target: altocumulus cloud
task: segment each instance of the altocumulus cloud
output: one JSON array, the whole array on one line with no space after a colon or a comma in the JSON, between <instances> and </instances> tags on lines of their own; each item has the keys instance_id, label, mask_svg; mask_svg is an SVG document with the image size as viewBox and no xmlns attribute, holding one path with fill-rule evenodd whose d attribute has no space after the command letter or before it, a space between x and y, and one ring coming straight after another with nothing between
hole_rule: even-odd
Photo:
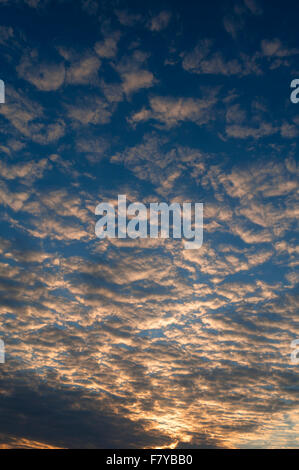
<instances>
[{"instance_id":1,"label":"altocumulus cloud","mask_svg":"<svg viewBox=\"0 0 299 470\"><path fill-rule=\"evenodd\" d=\"M0 105L1 141L0 335L5 341L7 362L0 367L0 447L124 448L175 447L181 448L298 447L299 430L298 371L290 361L290 342L298 338L298 110L289 100L289 78L296 69L297 45L293 42L298 30L288 0L277 18L266 1L244 0L235 7L199 9L198 2L191 2L187 12L182 6L166 5L162 9L135 7L129 2L120 2L116 8L93 1L47 3L29 1L1 2L0 44L9 75L5 105ZM180 239L96 239L94 209L100 201L116 202L118 194L126 194L128 202L204 202L204 244L200 250L186 251ZM283 20L292 34L273 37L273 30L279 31ZM24 12L35 20L29 25L21 21ZM277 86L273 105L273 82Z\"/></svg>"}]
</instances>

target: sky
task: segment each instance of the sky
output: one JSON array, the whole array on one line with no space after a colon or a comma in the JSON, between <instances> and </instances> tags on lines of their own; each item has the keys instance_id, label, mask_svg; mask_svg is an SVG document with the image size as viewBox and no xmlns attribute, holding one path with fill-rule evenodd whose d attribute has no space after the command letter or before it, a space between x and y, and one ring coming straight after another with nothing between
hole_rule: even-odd
<instances>
[{"instance_id":1,"label":"sky","mask_svg":"<svg viewBox=\"0 0 299 470\"><path fill-rule=\"evenodd\" d=\"M290 102L291 81L299 78L298 2L290 0L237 0L191 1L0 0L0 77L5 83L5 103L0 105L0 338L5 342L5 363L0 365L0 448L189 448L299 448L299 364L291 363L291 342L299 338L298 303L298 161L299 105ZM101 201L115 203L119 194L125 194L129 202L204 203L203 247L186 251L182 239L103 239L95 237L96 207Z\"/></svg>"}]
</instances>

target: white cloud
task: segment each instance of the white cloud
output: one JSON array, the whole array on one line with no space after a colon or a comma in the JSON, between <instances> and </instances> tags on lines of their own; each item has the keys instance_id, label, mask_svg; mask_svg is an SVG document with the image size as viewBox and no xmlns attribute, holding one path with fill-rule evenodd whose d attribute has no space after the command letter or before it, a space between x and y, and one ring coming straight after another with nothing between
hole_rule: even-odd
<instances>
[{"instance_id":1,"label":"white cloud","mask_svg":"<svg viewBox=\"0 0 299 470\"><path fill-rule=\"evenodd\" d=\"M133 14L126 10L120 10L118 9L114 11L120 23L125 26L132 26L141 21L142 20L142 16L138 14Z\"/></svg>"},{"instance_id":2,"label":"white cloud","mask_svg":"<svg viewBox=\"0 0 299 470\"><path fill-rule=\"evenodd\" d=\"M275 127L270 123L266 122L261 122L258 127L251 127L247 125L234 124L226 126L226 134L230 137L241 139L245 139L249 138L260 139L267 136L277 133L279 129Z\"/></svg>"},{"instance_id":3,"label":"white cloud","mask_svg":"<svg viewBox=\"0 0 299 470\"><path fill-rule=\"evenodd\" d=\"M63 120L59 119L53 122L44 121L44 109L36 102L31 101L23 92L18 92L9 86L6 88L7 104L0 106L0 114L4 116L18 132L38 143L45 144L59 139L65 133L65 126Z\"/></svg>"},{"instance_id":4,"label":"white cloud","mask_svg":"<svg viewBox=\"0 0 299 470\"><path fill-rule=\"evenodd\" d=\"M223 24L226 31L234 38L238 37L237 36L237 33L242 29L243 25L242 21L238 18L235 18L231 16L225 16L223 20Z\"/></svg>"},{"instance_id":5,"label":"white cloud","mask_svg":"<svg viewBox=\"0 0 299 470\"><path fill-rule=\"evenodd\" d=\"M161 11L160 13L149 20L148 24L148 28L152 31L158 32L166 28L168 25L171 18L171 14L170 12L165 10L166 11Z\"/></svg>"},{"instance_id":6,"label":"white cloud","mask_svg":"<svg viewBox=\"0 0 299 470\"><path fill-rule=\"evenodd\" d=\"M94 48L99 57L104 58L112 58L116 56L117 54L118 47L118 43L120 38L120 32L117 31L112 33L106 35L106 36L103 41L100 41L95 44Z\"/></svg>"},{"instance_id":7,"label":"white cloud","mask_svg":"<svg viewBox=\"0 0 299 470\"><path fill-rule=\"evenodd\" d=\"M0 28L0 44L7 44L14 36L14 31L12 27L8 26L1 25Z\"/></svg>"},{"instance_id":8,"label":"white cloud","mask_svg":"<svg viewBox=\"0 0 299 470\"><path fill-rule=\"evenodd\" d=\"M85 11L90 15L96 15L98 8L98 4L96 0L81 0L81 4L83 11Z\"/></svg>"},{"instance_id":9,"label":"white cloud","mask_svg":"<svg viewBox=\"0 0 299 470\"><path fill-rule=\"evenodd\" d=\"M83 57L76 61L71 64L66 73L66 81L71 84L90 84L97 80L98 76L98 71L100 67L101 63L97 57L92 55Z\"/></svg>"},{"instance_id":10,"label":"white cloud","mask_svg":"<svg viewBox=\"0 0 299 470\"><path fill-rule=\"evenodd\" d=\"M200 41L196 47L190 52L183 54L182 66L186 71L199 74L211 74L228 76L235 75L246 75L252 73L260 73L259 69L256 63L255 56L250 57L242 53L238 59L234 59L226 60L221 51L212 52L212 41L208 39L205 39Z\"/></svg>"},{"instance_id":11,"label":"white cloud","mask_svg":"<svg viewBox=\"0 0 299 470\"><path fill-rule=\"evenodd\" d=\"M114 65L115 68L121 77L123 90L126 95L129 95L141 89L148 88L152 87L157 81L154 76L153 73L146 69L145 65L148 55L141 51L137 50L130 56L125 56L120 62Z\"/></svg>"},{"instance_id":12,"label":"white cloud","mask_svg":"<svg viewBox=\"0 0 299 470\"><path fill-rule=\"evenodd\" d=\"M109 122L111 118L113 110L111 104L109 104L103 99L97 96L89 96L83 100L79 100L78 103L66 105L68 116L73 120L77 121L83 125L94 124L104 124Z\"/></svg>"},{"instance_id":13,"label":"white cloud","mask_svg":"<svg viewBox=\"0 0 299 470\"><path fill-rule=\"evenodd\" d=\"M143 88L148 88L152 87L155 81L154 76L150 71L146 70L140 70L136 71L130 72L125 72L122 74L123 84L124 93L129 94L135 92Z\"/></svg>"},{"instance_id":14,"label":"white cloud","mask_svg":"<svg viewBox=\"0 0 299 470\"><path fill-rule=\"evenodd\" d=\"M276 38L275 39L269 40L266 39L262 40L261 45L262 52L264 56L269 57L280 57L280 58L299 54L299 49L290 49L284 46L283 45L280 39Z\"/></svg>"},{"instance_id":15,"label":"white cloud","mask_svg":"<svg viewBox=\"0 0 299 470\"><path fill-rule=\"evenodd\" d=\"M144 108L140 111L134 114L130 119L131 124L143 121L146 121L151 119L162 123L168 127L173 127L185 121L192 121L199 125L209 122L213 117L212 110L217 101L216 94L214 93L209 93L207 97L202 99L180 97L176 98L172 97L154 96L150 98L150 109Z\"/></svg>"},{"instance_id":16,"label":"white cloud","mask_svg":"<svg viewBox=\"0 0 299 470\"><path fill-rule=\"evenodd\" d=\"M251 13L255 15L259 15L263 13L263 11L261 7L258 4L256 0L244 0L244 2L246 6L250 11Z\"/></svg>"},{"instance_id":17,"label":"white cloud","mask_svg":"<svg viewBox=\"0 0 299 470\"><path fill-rule=\"evenodd\" d=\"M299 129L297 125L284 122L281 127L280 133L281 131L281 136L286 138L293 139L297 137L299 133Z\"/></svg>"},{"instance_id":18,"label":"white cloud","mask_svg":"<svg viewBox=\"0 0 299 470\"><path fill-rule=\"evenodd\" d=\"M63 85L65 78L65 68L63 63L54 63L40 62L38 59L38 55L36 51L34 51L29 55L24 55L20 63L17 68L17 71L20 77L28 81L41 91L55 91Z\"/></svg>"}]
</instances>

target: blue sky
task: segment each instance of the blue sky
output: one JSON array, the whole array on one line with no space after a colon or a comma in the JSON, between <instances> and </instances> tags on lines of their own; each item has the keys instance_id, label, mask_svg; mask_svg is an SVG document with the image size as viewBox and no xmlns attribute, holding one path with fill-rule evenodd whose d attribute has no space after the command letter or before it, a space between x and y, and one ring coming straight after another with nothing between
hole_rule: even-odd
<instances>
[{"instance_id":1,"label":"blue sky","mask_svg":"<svg viewBox=\"0 0 299 470\"><path fill-rule=\"evenodd\" d=\"M84 447L107 448L162 447L194 448L299 447L298 367L290 362L291 341L298 338L298 144L299 106L290 102L291 80L298 78L298 8L293 1L142 2L85 0L79 1L0 0L0 25L1 77L6 86L6 104L0 104L0 209L1 227L0 246L1 336L6 346L6 364L0 364L1 396L0 447ZM185 250L182 240L100 240L95 237L95 207L102 201L116 202L118 194L126 194L129 202L204 202L204 245L198 250Z\"/></svg>"}]
</instances>

